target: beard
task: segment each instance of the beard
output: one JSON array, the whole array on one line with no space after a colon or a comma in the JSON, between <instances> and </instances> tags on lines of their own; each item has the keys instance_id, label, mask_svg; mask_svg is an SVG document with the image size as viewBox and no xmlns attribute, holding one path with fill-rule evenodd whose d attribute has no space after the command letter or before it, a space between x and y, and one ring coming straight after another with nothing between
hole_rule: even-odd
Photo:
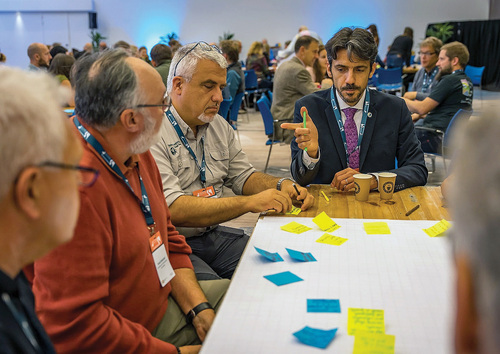
<instances>
[{"instance_id":1,"label":"beard","mask_svg":"<svg viewBox=\"0 0 500 354\"><path fill-rule=\"evenodd\" d=\"M130 149L132 154L140 154L146 152L149 148L157 143L160 139L160 128L155 133L155 122L154 118L150 114L144 113L145 124L144 130L135 140L130 143Z\"/></svg>"},{"instance_id":2,"label":"beard","mask_svg":"<svg viewBox=\"0 0 500 354\"><path fill-rule=\"evenodd\" d=\"M350 105L354 105L358 103L363 93L363 91L359 86L347 84L338 91L344 102ZM343 92L346 90L358 90L352 96L348 96Z\"/></svg>"},{"instance_id":3,"label":"beard","mask_svg":"<svg viewBox=\"0 0 500 354\"><path fill-rule=\"evenodd\" d=\"M201 121L205 123L210 123L214 120L215 116L215 114L211 116L204 113L201 113L197 118Z\"/></svg>"},{"instance_id":4,"label":"beard","mask_svg":"<svg viewBox=\"0 0 500 354\"><path fill-rule=\"evenodd\" d=\"M449 67L443 67L443 68L439 70L438 74L436 76L436 81L438 81L444 76L448 75L452 73L452 69L450 65Z\"/></svg>"}]
</instances>

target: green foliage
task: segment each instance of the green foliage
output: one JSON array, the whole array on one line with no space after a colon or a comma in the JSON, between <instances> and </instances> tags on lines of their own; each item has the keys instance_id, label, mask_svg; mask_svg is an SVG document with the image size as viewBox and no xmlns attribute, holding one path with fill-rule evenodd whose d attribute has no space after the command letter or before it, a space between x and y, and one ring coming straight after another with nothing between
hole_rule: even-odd
<instances>
[{"instance_id":1,"label":"green foliage","mask_svg":"<svg viewBox=\"0 0 500 354\"><path fill-rule=\"evenodd\" d=\"M426 35L429 36L433 36L439 39L443 42L443 44L447 42L452 36L453 34L453 25L452 25L448 23L443 23L439 24L435 24L430 28L427 30Z\"/></svg>"},{"instance_id":2,"label":"green foliage","mask_svg":"<svg viewBox=\"0 0 500 354\"><path fill-rule=\"evenodd\" d=\"M223 41L224 40L230 40L234 38L234 33L232 33L228 31L229 32L224 32L223 36L219 36L219 42Z\"/></svg>"},{"instance_id":3,"label":"green foliage","mask_svg":"<svg viewBox=\"0 0 500 354\"><path fill-rule=\"evenodd\" d=\"M102 36L100 33L94 30L92 30L89 36L91 38L93 50L94 52L98 52L99 50L99 46L100 42L106 39L107 37Z\"/></svg>"},{"instance_id":4,"label":"green foliage","mask_svg":"<svg viewBox=\"0 0 500 354\"><path fill-rule=\"evenodd\" d=\"M169 33L164 36L160 36L160 43L168 45L171 40L178 40L179 37L178 36L175 32L170 32L172 33Z\"/></svg>"}]
</instances>

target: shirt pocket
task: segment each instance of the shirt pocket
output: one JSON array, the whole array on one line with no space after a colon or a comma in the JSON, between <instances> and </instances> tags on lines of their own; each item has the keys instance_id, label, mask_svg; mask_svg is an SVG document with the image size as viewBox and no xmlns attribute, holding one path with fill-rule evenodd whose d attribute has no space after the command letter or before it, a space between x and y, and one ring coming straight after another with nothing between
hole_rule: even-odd
<instances>
[{"instance_id":1,"label":"shirt pocket","mask_svg":"<svg viewBox=\"0 0 500 354\"><path fill-rule=\"evenodd\" d=\"M209 157L210 161L211 162L207 161L207 182L213 178L215 185L217 182L222 183L226 179L229 171L229 150L226 148L222 148L217 150L209 150Z\"/></svg>"}]
</instances>

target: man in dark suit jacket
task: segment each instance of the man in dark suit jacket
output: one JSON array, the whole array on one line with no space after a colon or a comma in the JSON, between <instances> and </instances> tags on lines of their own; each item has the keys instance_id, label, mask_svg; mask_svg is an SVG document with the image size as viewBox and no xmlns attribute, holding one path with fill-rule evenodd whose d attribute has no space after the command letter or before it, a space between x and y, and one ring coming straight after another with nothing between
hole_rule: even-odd
<instances>
[{"instance_id":1,"label":"man in dark suit jacket","mask_svg":"<svg viewBox=\"0 0 500 354\"><path fill-rule=\"evenodd\" d=\"M291 173L295 180L302 185L313 183L328 184L340 190L348 191L354 188L354 173L372 173L371 189L378 188L378 172L389 171L397 174L395 191L426 183L428 174L420 144L416 137L410 114L402 100L394 96L367 89L367 82L375 70L374 62L377 54L377 48L372 36L368 31L360 28L342 28L326 45L329 63L328 72L333 78L334 88L317 92L300 99L295 106L294 123L286 123L281 126L286 129L295 130L295 137L291 144L292 154ZM352 124L357 128L352 142ZM304 112L306 116L306 128L303 124ZM399 168L395 167L395 158ZM355 113L347 113L348 109ZM348 123L351 129L348 133Z\"/></svg>"}]
</instances>

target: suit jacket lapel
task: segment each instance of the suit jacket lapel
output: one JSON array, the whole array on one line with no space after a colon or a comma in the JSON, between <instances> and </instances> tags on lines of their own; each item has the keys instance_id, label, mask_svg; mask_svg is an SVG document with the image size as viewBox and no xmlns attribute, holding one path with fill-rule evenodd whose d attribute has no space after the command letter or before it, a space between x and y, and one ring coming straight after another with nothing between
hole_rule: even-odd
<instances>
[{"instance_id":1,"label":"suit jacket lapel","mask_svg":"<svg viewBox=\"0 0 500 354\"><path fill-rule=\"evenodd\" d=\"M326 115L328 124L332 138L334 142L335 147L340 158L344 169L347 167L347 161L345 153L345 149L344 145L338 124L334 112L333 114L333 109L329 100L330 96L329 94L327 100L328 104L325 110Z\"/></svg>"},{"instance_id":2,"label":"suit jacket lapel","mask_svg":"<svg viewBox=\"0 0 500 354\"><path fill-rule=\"evenodd\" d=\"M371 94L371 101L369 110L367 118L366 125L360 149L360 171L361 171L368 151L375 126L377 116L377 112L375 108L375 105L373 101L373 96L375 95Z\"/></svg>"}]
</instances>

